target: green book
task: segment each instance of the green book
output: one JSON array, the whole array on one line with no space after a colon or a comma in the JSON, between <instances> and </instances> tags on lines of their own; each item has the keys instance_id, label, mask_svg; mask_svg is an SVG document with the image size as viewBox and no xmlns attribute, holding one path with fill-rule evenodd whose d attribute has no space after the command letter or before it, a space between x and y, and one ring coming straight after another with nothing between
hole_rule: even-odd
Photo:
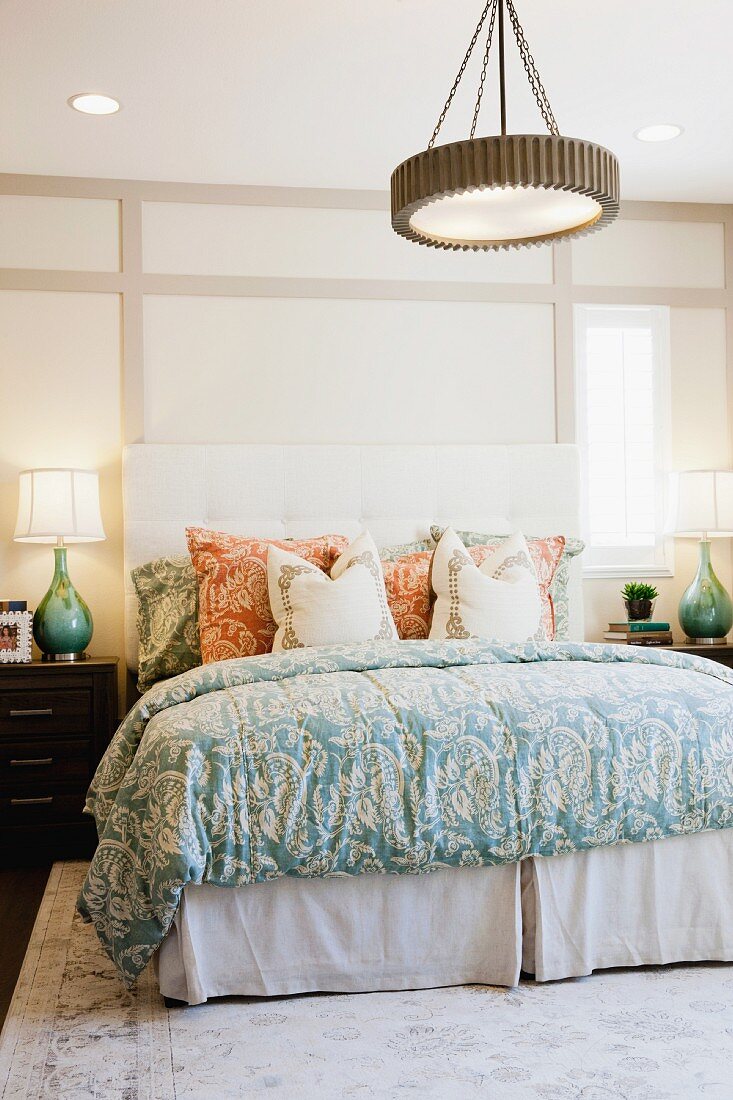
<instances>
[{"instance_id":1,"label":"green book","mask_svg":"<svg viewBox=\"0 0 733 1100\"><path fill-rule=\"evenodd\" d=\"M670 624L667 622L628 621L630 622L619 622L609 623L609 631L613 632L626 633L666 632L670 630Z\"/></svg>"}]
</instances>

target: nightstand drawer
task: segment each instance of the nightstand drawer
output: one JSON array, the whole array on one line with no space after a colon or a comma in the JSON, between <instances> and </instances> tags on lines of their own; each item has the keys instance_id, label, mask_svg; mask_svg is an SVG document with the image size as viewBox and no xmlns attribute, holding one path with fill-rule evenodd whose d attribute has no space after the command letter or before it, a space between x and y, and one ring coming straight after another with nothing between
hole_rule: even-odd
<instances>
[{"instance_id":1,"label":"nightstand drawer","mask_svg":"<svg viewBox=\"0 0 733 1100\"><path fill-rule=\"evenodd\" d=\"M5 691L0 696L0 735L18 735L55 733L90 732L92 728L92 693L86 690L52 691L30 689L21 691Z\"/></svg>"},{"instance_id":2,"label":"nightstand drawer","mask_svg":"<svg viewBox=\"0 0 733 1100\"><path fill-rule=\"evenodd\" d=\"M24 825L40 825L77 820L81 818L85 800L85 792L80 789L74 792L64 791L60 793L50 784L33 787L25 787L16 793L0 795L0 823L5 826Z\"/></svg>"},{"instance_id":3,"label":"nightstand drawer","mask_svg":"<svg viewBox=\"0 0 733 1100\"><path fill-rule=\"evenodd\" d=\"M0 788L24 786L52 781L56 783L73 783L79 787L88 782L90 770L91 743L89 739L57 739L26 741L0 741Z\"/></svg>"},{"instance_id":4,"label":"nightstand drawer","mask_svg":"<svg viewBox=\"0 0 733 1100\"><path fill-rule=\"evenodd\" d=\"M79 662L32 662L24 664L0 664L0 866L14 866L63 858L88 858L94 850L96 831L91 816L83 814L86 793L97 765L114 731L117 717L117 659L93 657Z\"/></svg>"}]
</instances>

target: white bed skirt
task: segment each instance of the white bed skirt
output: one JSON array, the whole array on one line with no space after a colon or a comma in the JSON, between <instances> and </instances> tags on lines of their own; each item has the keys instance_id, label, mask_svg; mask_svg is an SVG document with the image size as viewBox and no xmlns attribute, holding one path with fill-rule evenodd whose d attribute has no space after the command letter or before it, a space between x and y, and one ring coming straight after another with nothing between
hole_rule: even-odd
<instances>
[{"instance_id":1,"label":"white bed skirt","mask_svg":"<svg viewBox=\"0 0 733 1100\"><path fill-rule=\"evenodd\" d=\"M186 887L175 923L156 957L162 995L193 1004L224 995L267 996L316 991L353 992L475 983L512 986L519 980L520 966L541 981L584 975L600 968L701 960L733 961L733 829L634 845L623 845L492 868L445 870L425 876L366 876L300 880L286 878L261 885L230 889L204 885Z\"/></svg>"},{"instance_id":2,"label":"white bed skirt","mask_svg":"<svg viewBox=\"0 0 733 1100\"><path fill-rule=\"evenodd\" d=\"M157 955L160 991L166 996L195 1004L212 997L228 995L269 996L313 991L350 992L443 986L472 983L512 985L518 981L521 963L521 924L519 874L516 866L436 871L428 875L382 875L298 880L286 877L266 884L229 889L206 885L185 887L176 922Z\"/></svg>"},{"instance_id":3,"label":"white bed skirt","mask_svg":"<svg viewBox=\"0 0 733 1100\"><path fill-rule=\"evenodd\" d=\"M590 974L595 969L684 962L733 960L733 828L639 844L615 845L581 853L531 860L532 874L524 876L522 887L523 940L523 969L543 981Z\"/></svg>"}]
</instances>

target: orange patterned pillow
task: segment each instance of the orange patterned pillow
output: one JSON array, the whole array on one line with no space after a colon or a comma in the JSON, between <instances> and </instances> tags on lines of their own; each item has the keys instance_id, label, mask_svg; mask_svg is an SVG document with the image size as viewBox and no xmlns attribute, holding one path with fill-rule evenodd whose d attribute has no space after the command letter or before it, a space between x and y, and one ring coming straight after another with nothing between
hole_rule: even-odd
<instances>
[{"instance_id":1,"label":"orange patterned pillow","mask_svg":"<svg viewBox=\"0 0 733 1100\"><path fill-rule=\"evenodd\" d=\"M326 535L306 540L272 540L241 537L202 528L187 528L186 534L189 551L197 578L199 594L199 625L202 664L237 657L258 655L271 651L276 628L269 602L267 578L267 555L269 546L274 545L299 556L327 572L348 545L349 539L340 535Z\"/></svg>"},{"instance_id":2,"label":"orange patterned pillow","mask_svg":"<svg viewBox=\"0 0 733 1100\"><path fill-rule=\"evenodd\" d=\"M430 603L429 571L433 552L429 550L405 555L393 561L382 561L382 565L388 602L400 639L426 639L429 633Z\"/></svg>"},{"instance_id":3,"label":"orange patterned pillow","mask_svg":"<svg viewBox=\"0 0 733 1100\"><path fill-rule=\"evenodd\" d=\"M429 578L432 550L406 555L391 562L382 562L388 601L400 639L421 639L429 636L431 597ZM527 539L528 545L537 576L541 599L543 632L549 641L555 638L555 624L554 607L550 589L565 547L565 539L561 536L542 539ZM497 539L488 544L466 547L476 565L480 566L501 540Z\"/></svg>"}]
</instances>

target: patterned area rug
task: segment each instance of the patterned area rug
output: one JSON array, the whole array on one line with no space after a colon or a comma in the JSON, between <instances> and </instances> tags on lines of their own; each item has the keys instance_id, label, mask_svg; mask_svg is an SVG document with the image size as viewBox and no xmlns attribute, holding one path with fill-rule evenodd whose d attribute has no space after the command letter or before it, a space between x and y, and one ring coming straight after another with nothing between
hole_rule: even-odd
<instances>
[{"instance_id":1,"label":"patterned area rug","mask_svg":"<svg viewBox=\"0 0 733 1100\"><path fill-rule=\"evenodd\" d=\"M0 1098L43 1097L106 1100L203 1100L265 1095L286 1100L409 1097L471 1100L680 1100L695 1097L730 1099L733 1095L733 967L706 965L598 973L590 978L540 985L528 982L513 990L476 986L409 992L220 1001L197 1007L166 1009L149 970L133 993L125 992L91 931L73 912L85 865L73 862L54 866L0 1044Z\"/></svg>"}]
</instances>

